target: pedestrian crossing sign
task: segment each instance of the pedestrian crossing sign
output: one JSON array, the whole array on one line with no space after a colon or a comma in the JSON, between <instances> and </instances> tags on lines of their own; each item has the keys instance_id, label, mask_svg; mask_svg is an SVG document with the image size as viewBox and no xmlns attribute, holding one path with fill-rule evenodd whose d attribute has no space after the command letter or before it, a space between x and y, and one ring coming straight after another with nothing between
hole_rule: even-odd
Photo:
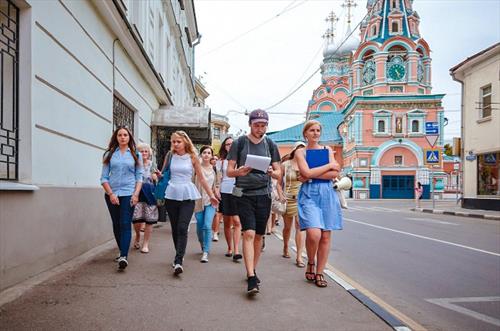
<instances>
[{"instance_id":1,"label":"pedestrian crossing sign","mask_svg":"<svg viewBox=\"0 0 500 331\"><path fill-rule=\"evenodd\" d=\"M432 165L437 164L438 166L441 162L441 154L439 149L424 149L424 157L425 155L424 163L428 165Z\"/></svg>"}]
</instances>

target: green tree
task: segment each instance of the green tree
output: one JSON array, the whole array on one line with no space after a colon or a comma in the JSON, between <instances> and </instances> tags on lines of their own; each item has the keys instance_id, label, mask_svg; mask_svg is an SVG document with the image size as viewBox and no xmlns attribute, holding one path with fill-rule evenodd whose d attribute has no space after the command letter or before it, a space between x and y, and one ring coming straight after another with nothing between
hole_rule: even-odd
<instances>
[{"instance_id":1,"label":"green tree","mask_svg":"<svg viewBox=\"0 0 500 331\"><path fill-rule=\"evenodd\" d=\"M444 147L444 154L446 154L448 156L453 156L453 152L452 147L450 144L445 144Z\"/></svg>"}]
</instances>

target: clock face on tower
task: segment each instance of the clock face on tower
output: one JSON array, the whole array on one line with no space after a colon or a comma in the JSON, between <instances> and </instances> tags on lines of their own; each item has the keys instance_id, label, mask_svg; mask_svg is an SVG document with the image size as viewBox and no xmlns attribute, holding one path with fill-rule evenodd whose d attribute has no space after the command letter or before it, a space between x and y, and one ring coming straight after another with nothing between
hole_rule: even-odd
<instances>
[{"instance_id":1,"label":"clock face on tower","mask_svg":"<svg viewBox=\"0 0 500 331\"><path fill-rule=\"evenodd\" d=\"M406 68L404 63L401 57L397 56L392 59L391 60L387 65L387 76L390 81L403 81L406 75Z\"/></svg>"},{"instance_id":2,"label":"clock face on tower","mask_svg":"<svg viewBox=\"0 0 500 331\"><path fill-rule=\"evenodd\" d=\"M374 60L370 60L366 62L364 67L363 68L363 81L365 85L367 85L372 84L375 80L375 63L372 61Z\"/></svg>"}]
</instances>

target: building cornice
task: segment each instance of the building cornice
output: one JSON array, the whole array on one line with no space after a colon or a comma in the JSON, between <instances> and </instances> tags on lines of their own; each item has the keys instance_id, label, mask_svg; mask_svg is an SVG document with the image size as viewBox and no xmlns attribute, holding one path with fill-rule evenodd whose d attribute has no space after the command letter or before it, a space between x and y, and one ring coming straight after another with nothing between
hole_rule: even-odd
<instances>
[{"instance_id":1,"label":"building cornice","mask_svg":"<svg viewBox=\"0 0 500 331\"><path fill-rule=\"evenodd\" d=\"M479 63L483 61L500 53L500 42L499 42L469 57L457 65L450 69L450 75L455 79L462 81L464 77L466 70Z\"/></svg>"},{"instance_id":2,"label":"building cornice","mask_svg":"<svg viewBox=\"0 0 500 331\"><path fill-rule=\"evenodd\" d=\"M406 104L412 108L431 107L441 107L441 101L445 94L431 94L427 95L401 95L379 96L354 96L342 112L345 115L349 114L353 108L361 104L365 105L371 108L379 108L390 109L392 105L397 105L402 103Z\"/></svg>"}]
</instances>

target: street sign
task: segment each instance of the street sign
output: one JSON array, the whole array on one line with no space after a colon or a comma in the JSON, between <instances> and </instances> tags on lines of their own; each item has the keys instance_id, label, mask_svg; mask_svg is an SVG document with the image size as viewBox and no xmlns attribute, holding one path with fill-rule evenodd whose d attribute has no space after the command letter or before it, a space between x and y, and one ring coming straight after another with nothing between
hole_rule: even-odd
<instances>
[{"instance_id":1,"label":"street sign","mask_svg":"<svg viewBox=\"0 0 500 331\"><path fill-rule=\"evenodd\" d=\"M440 150L438 149L424 149L424 163L427 165L439 165L441 162L441 157Z\"/></svg>"},{"instance_id":2,"label":"street sign","mask_svg":"<svg viewBox=\"0 0 500 331\"><path fill-rule=\"evenodd\" d=\"M438 122L427 122L425 123L426 135L439 135L439 126Z\"/></svg>"},{"instance_id":3,"label":"street sign","mask_svg":"<svg viewBox=\"0 0 500 331\"><path fill-rule=\"evenodd\" d=\"M439 135L426 135L425 137L431 147L434 147L439 137Z\"/></svg>"}]
</instances>

